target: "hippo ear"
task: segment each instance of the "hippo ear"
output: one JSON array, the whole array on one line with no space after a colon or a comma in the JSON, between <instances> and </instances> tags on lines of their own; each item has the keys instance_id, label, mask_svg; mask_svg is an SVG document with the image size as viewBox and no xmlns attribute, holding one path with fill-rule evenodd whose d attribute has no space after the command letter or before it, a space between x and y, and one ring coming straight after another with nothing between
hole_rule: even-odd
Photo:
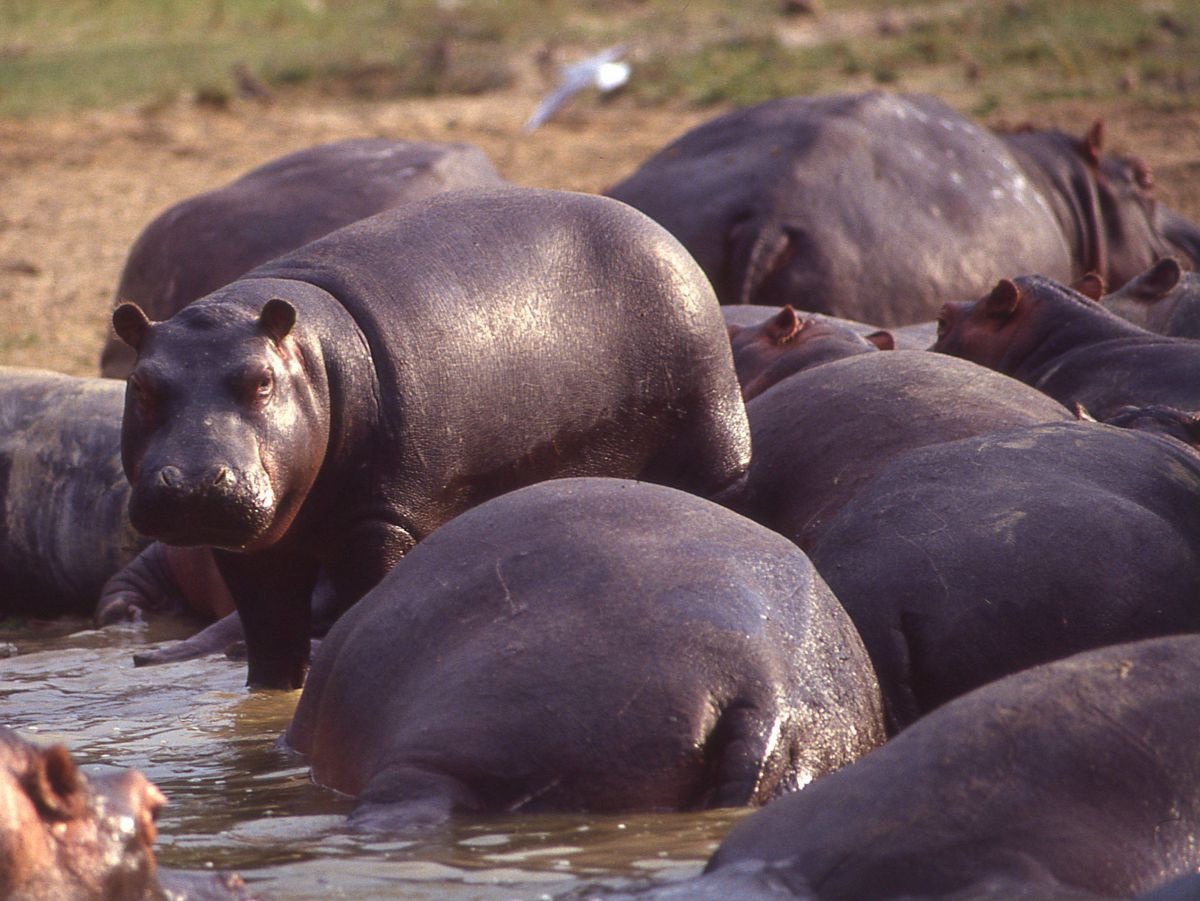
<instances>
[{"instance_id":1,"label":"hippo ear","mask_svg":"<svg viewBox=\"0 0 1200 901\"><path fill-rule=\"evenodd\" d=\"M1095 422L1099 421L1079 402L1074 403L1074 413L1078 421Z\"/></svg>"},{"instance_id":2,"label":"hippo ear","mask_svg":"<svg viewBox=\"0 0 1200 901\"><path fill-rule=\"evenodd\" d=\"M144 338L152 323L143 311L136 303L124 302L115 309L112 316L112 321L115 332L123 341L135 350L140 350Z\"/></svg>"},{"instance_id":3,"label":"hippo ear","mask_svg":"<svg viewBox=\"0 0 1200 901\"><path fill-rule=\"evenodd\" d=\"M894 336L890 331L884 330L879 330L864 336L866 340L880 350L887 351L895 350L895 341Z\"/></svg>"},{"instance_id":4,"label":"hippo ear","mask_svg":"<svg viewBox=\"0 0 1200 901\"><path fill-rule=\"evenodd\" d=\"M784 306L781 311L770 320L767 325L768 336L776 343L784 343L794 338L803 328L805 323L798 316L795 309L790 304Z\"/></svg>"},{"instance_id":5,"label":"hippo ear","mask_svg":"<svg viewBox=\"0 0 1200 901\"><path fill-rule=\"evenodd\" d=\"M1105 284L1102 276L1098 273L1093 271L1087 273L1082 277L1071 285L1074 290L1095 301L1099 301L1105 292Z\"/></svg>"},{"instance_id":6,"label":"hippo ear","mask_svg":"<svg viewBox=\"0 0 1200 901\"><path fill-rule=\"evenodd\" d=\"M23 788L43 816L54 821L64 821L81 817L86 812L87 792L78 770L65 746L58 745L35 753L31 768L25 774L22 780Z\"/></svg>"},{"instance_id":7,"label":"hippo ear","mask_svg":"<svg viewBox=\"0 0 1200 901\"><path fill-rule=\"evenodd\" d=\"M1088 129L1081 146L1082 155L1093 166L1099 165L1101 153L1104 141L1104 133L1105 129L1103 119L1097 118Z\"/></svg>"},{"instance_id":8,"label":"hippo ear","mask_svg":"<svg viewBox=\"0 0 1200 901\"><path fill-rule=\"evenodd\" d=\"M984 307L987 316L995 318L1007 318L1015 312L1020 303L1021 297L1021 290L1012 280L1002 279L985 299Z\"/></svg>"},{"instance_id":9,"label":"hippo ear","mask_svg":"<svg viewBox=\"0 0 1200 901\"><path fill-rule=\"evenodd\" d=\"M290 332L295 324L297 317L297 312L294 306L285 300L277 298L271 298L263 307L258 322L258 326L277 343L281 342Z\"/></svg>"},{"instance_id":10,"label":"hippo ear","mask_svg":"<svg viewBox=\"0 0 1200 901\"><path fill-rule=\"evenodd\" d=\"M1153 302L1162 298L1178 285L1183 276L1182 265L1172 257L1163 257L1158 260L1148 269L1134 278L1122 289L1122 293L1142 302Z\"/></svg>"}]
</instances>

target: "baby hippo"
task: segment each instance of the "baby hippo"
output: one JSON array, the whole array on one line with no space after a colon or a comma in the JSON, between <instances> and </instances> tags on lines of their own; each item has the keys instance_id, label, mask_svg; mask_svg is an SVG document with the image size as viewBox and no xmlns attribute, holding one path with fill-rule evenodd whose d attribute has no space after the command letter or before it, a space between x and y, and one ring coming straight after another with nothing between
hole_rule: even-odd
<instances>
[{"instance_id":1,"label":"baby hippo","mask_svg":"<svg viewBox=\"0 0 1200 901\"><path fill-rule=\"evenodd\" d=\"M541 482L490 501L459 516L419 543L380 584L336 623L318 653L285 742L310 757L314 781L359 799L351 822L366 829L394 829L436 823L457 812L693 810L720 806L759 805L860 757L884 738L877 682L853 625L803 553L786 539L706 500L671 488L617 479L579 478Z\"/></svg>"},{"instance_id":2,"label":"baby hippo","mask_svg":"<svg viewBox=\"0 0 1200 901\"><path fill-rule=\"evenodd\" d=\"M5 727L0 727L0 897L9 901L197 901L248 898L242 879L231 874L170 872L158 869L153 851L157 813L167 801L158 789L137 771L118 771L101 776L86 777L76 766L65 746L38 748Z\"/></svg>"}]
</instances>

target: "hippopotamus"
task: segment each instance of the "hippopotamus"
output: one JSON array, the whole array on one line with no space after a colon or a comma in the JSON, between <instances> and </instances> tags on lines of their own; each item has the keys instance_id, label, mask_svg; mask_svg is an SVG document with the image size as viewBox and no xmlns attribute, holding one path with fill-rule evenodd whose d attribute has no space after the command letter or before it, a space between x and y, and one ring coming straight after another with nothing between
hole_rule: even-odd
<instances>
[{"instance_id":1,"label":"hippopotamus","mask_svg":"<svg viewBox=\"0 0 1200 901\"><path fill-rule=\"evenodd\" d=\"M1128 282L1119 290L1101 297L1100 301L1107 309L1148 330L1159 334L1194 339L1200 338L1200 275L1184 271L1179 261L1171 257L1165 257L1155 262L1151 267Z\"/></svg>"},{"instance_id":2,"label":"hippopotamus","mask_svg":"<svg viewBox=\"0 0 1200 901\"><path fill-rule=\"evenodd\" d=\"M185 901L189 898L246 898L240 878L226 874L198 876L159 870L155 861L156 818L166 799L157 788L136 771L117 771L89 777L81 772L64 746L37 747L0 725L0 897L28 901L69 898L78 901L157 901L168 898Z\"/></svg>"},{"instance_id":3,"label":"hippopotamus","mask_svg":"<svg viewBox=\"0 0 1200 901\"><path fill-rule=\"evenodd\" d=\"M682 240L712 280L722 303L781 305L834 314L888 327L932 319L942 302L982 293L1012 266L1068 282L1093 269L1115 288L1161 256L1174 254L1194 265L1200 258L1200 226L1157 204L1150 193L1151 175L1143 161L1102 154L1103 127L1094 124L1083 140L1052 130L1000 135L984 130L932 96L877 92L784 98L722 115L683 135L606 193L646 212Z\"/></svg>"},{"instance_id":4,"label":"hippopotamus","mask_svg":"<svg viewBox=\"0 0 1200 901\"><path fill-rule=\"evenodd\" d=\"M0 367L0 602L0 615L48 618L66 614L91 615L94 609L104 623L137 609L192 612L216 617L232 610L232 602L222 599L223 584L199 571L210 551L152 545L138 558L147 541L130 526L127 511L129 488L120 463L120 432L125 387L110 380L81 378L40 370Z\"/></svg>"},{"instance_id":5,"label":"hippopotamus","mask_svg":"<svg viewBox=\"0 0 1200 901\"><path fill-rule=\"evenodd\" d=\"M1200 413L1179 410L1175 408L1158 405L1143 406L1128 406L1120 407L1110 413L1103 421L1111 425L1145 431L1173 438L1200 451Z\"/></svg>"},{"instance_id":6,"label":"hippopotamus","mask_svg":"<svg viewBox=\"0 0 1200 901\"><path fill-rule=\"evenodd\" d=\"M934 350L971 360L1030 384L1067 405L1080 404L1100 420L1120 406L1166 405L1185 410L1200 409L1200 342L1157 335L1124 320L1085 295L1045 277L1032 275L1000 280L990 293L974 301L949 302L942 307Z\"/></svg>"},{"instance_id":7,"label":"hippopotamus","mask_svg":"<svg viewBox=\"0 0 1200 901\"><path fill-rule=\"evenodd\" d=\"M802 551L781 537L709 501L666 487L618 479L578 478L543 482L503 495L458 516L426 538L330 630L319 651L284 742L310 757L314 781L359 799L353 820L372 829L438 822L454 812L691 810L762 803L859 757L883 739L877 684L853 626Z\"/></svg>"},{"instance_id":8,"label":"hippopotamus","mask_svg":"<svg viewBox=\"0 0 1200 901\"><path fill-rule=\"evenodd\" d=\"M257 266L350 223L391 208L453 190L496 186L504 182L486 155L474 146L367 138L314 146L274 159L222 187L184 200L167 209L147 225L130 250L116 290L116 302L135 301L152 317L164 319ZM135 360L132 350L111 333L101 354L101 372L104 377L127 378Z\"/></svg>"},{"instance_id":9,"label":"hippopotamus","mask_svg":"<svg viewBox=\"0 0 1200 901\"><path fill-rule=\"evenodd\" d=\"M319 566L328 574L339 614L376 584L415 543L451 517L490 497L543 479L581 475L634 476L713 496L736 487L749 461L749 433L723 320L705 274L665 230L626 205L600 196L520 188L450 193L361 220L265 265L156 324L132 303L114 311L115 331L139 352L128 386L122 441L123 463L131 485L130 515L135 528L169 544L212 546L245 628L250 686L295 688L303 681L309 649L309 602Z\"/></svg>"},{"instance_id":10,"label":"hippopotamus","mask_svg":"<svg viewBox=\"0 0 1200 901\"><path fill-rule=\"evenodd\" d=\"M893 350L896 342L889 332L882 330L863 335L831 317L800 317L790 305L785 305L779 312L758 324L744 327L727 323L738 381L742 387L743 398L748 401L791 374L838 359L879 350Z\"/></svg>"},{"instance_id":11,"label":"hippopotamus","mask_svg":"<svg viewBox=\"0 0 1200 901\"><path fill-rule=\"evenodd\" d=\"M893 731L964 692L1019 669L1106 644L1200 629L1200 462L1200 454L1173 439L1091 422L1056 422L917 448L891 461L840 510L807 551L855 623L876 667Z\"/></svg>"},{"instance_id":12,"label":"hippopotamus","mask_svg":"<svg viewBox=\"0 0 1200 901\"><path fill-rule=\"evenodd\" d=\"M1200 777L1193 737L1200 724L1200 637L1186 634L1102 648L1029 669L980 688L934 712L862 759L740 821L712 856L702 877L647 893L652 899L782 898L858 901L893 899L1079 899L1127 899L1151 890L1144 900L1195 899L1183 889L1197 886Z\"/></svg>"},{"instance_id":13,"label":"hippopotamus","mask_svg":"<svg viewBox=\"0 0 1200 901\"><path fill-rule=\"evenodd\" d=\"M913 448L1034 424L1074 420L1070 411L1041 392L975 364L921 351L899 351L846 358L795 374L753 399L747 406L754 451L744 490L725 502L735 510L791 539L804 549L810 547L841 508L891 461Z\"/></svg>"}]
</instances>

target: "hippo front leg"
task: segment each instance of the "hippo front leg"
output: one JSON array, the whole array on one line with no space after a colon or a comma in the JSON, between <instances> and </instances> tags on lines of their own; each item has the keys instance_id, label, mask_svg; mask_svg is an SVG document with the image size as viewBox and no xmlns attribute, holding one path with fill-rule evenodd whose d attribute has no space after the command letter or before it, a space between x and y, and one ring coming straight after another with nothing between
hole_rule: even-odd
<instances>
[{"instance_id":1,"label":"hippo front leg","mask_svg":"<svg viewBox=\"0 0 1200 901\"><path fill-rule=\"evenodd\" d=\"M315 600L317 633L324 634L337 618L378 584L417 542L412 532L401 525L381 520L365 520L347 531L347 540L343 541L337 554L323 562L332 592L322 591Z\"/></svg>"},{"instance_id":2,"label":"hippo front leg","mask_svg":"<svg viewBox=\"0 0 1200 901\"><path fill-rule=\"evenodd\" d=\"M318 562L308 555L270 550L253 554L240 554L218 550L213 553L219 570L235 601L246 636L248 671L247 685L252 688L294 689L302 687L309 660L311 623L311 600L318 574Z\"/></svg>"}]
</instances>

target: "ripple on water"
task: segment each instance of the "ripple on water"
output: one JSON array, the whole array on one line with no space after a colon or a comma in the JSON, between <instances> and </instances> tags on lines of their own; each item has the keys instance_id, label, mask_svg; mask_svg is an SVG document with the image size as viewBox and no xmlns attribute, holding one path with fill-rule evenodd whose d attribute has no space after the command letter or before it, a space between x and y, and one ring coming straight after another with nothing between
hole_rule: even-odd
<instances>
[{"instance_id":1,"label":"ripple on water","mask_svg":"<svg viewBox=\"0 0 1200 901\"><path fill-rule=\"evenodd\" d=\"M587 885L600 892L664 882L692 876L743 811L608 817L531 815L463 820L415 839L395 840L343 831L343 823L354 802L313 785L294 754L274 747L292 714L299 692L247 692L244 665L219 656L147 668L132 667L132 650L188 634L188 627L174 624L97 631L71 622L0 630L0 643L14 645L17 655L0 659L0 704L5 723L40 743L65 742L83 765L115 764L142 769L171 799L160 817L159 857L167 867L236 869L263 896L292 899L365 898L445 899L489 901L548 898Z\"/></svg>"}]
</instances>

